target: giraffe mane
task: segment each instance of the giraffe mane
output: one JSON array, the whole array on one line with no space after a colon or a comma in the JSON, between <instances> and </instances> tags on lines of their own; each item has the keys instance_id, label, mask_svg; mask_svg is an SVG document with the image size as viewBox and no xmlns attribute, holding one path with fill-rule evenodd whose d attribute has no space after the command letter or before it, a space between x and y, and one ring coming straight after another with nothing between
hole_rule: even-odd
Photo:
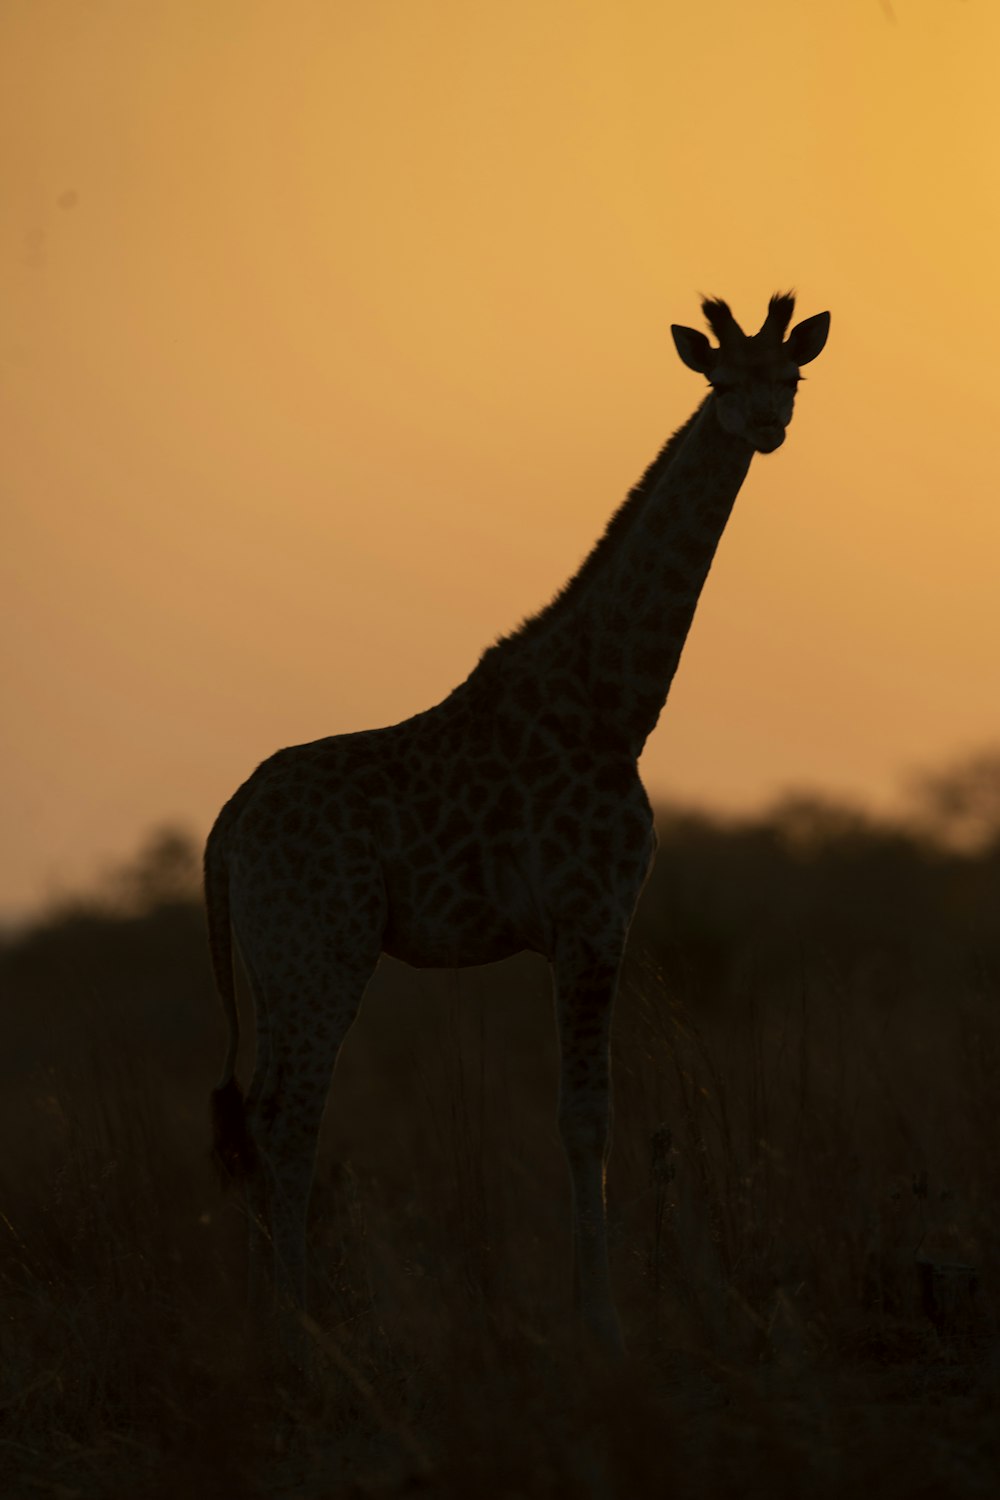
<instances>
[{"instance_id":1,"label":"giraffe mane","mask_svg":"<svg viewBox=\"0 0 1000 1500\"><path fill-rule=\"evenodd\" d=\"M672 435L612 515L599 539L592 547L575 573L544 607L527 617L515 629L500 636L496 642L484 651L474 675L501 645L513 638L531 637L541 632L556 614L561 612L582 594L617 548L618 544L644 508L647 499L672 461L704 407L703 401L687 421Z\"/></svg>"}]
</instances>

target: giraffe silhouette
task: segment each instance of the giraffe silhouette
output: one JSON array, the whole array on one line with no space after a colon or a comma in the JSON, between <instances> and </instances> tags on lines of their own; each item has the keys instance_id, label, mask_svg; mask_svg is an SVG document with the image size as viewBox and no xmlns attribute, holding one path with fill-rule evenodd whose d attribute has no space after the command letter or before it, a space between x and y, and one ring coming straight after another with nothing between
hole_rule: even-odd
<instances>
[{"instance_id":1,"label":"giraffe silhouette","mask_svg":"<svg viewBox=\"0 0 1000 1500\"><path fill-rule=\"evenodd\" d=\"M527 950L546 956L553 971L560 1058L558 1121L572 1184L574 1299L584 1326L606 1352L624 1347L609 1278L605 1209L605 1175L611 1111L609 1036L618 975L630 922L656 851L652 813L636 761L665 702L714 553L755 452L770 453L784 441L802 366L822 352L830 314L811 316L786 334L795 307L792 294L775 294L759 332L745 335L721 299L701 303L717 346L701 332L674 324L673 339L683 364L708 378L710 392L650 465L579 569L549 605L485 651L468 678L439 704L394 726L331 737L281 750L262 763L222 809L206 845L205 880L210 955L231 1034L222 1077L212 1097L216 1159L248 1192L251 1300L277 1307L285 1347L295 1350L306 1290L306 1218L319 1132L335 1061L382 952L419 967L479 965ZM253 994L257 1033L255 1071L245 1100L235 1076L238 1036L232 941L235 936Z\"/></svg>"}]
</instances>

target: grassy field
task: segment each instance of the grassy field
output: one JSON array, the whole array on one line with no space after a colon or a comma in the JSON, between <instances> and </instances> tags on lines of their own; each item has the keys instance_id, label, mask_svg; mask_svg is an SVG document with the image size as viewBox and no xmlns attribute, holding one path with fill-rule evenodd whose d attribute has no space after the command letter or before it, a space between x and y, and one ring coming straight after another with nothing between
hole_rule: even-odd
<instances>
[{"instance_id":1,"label":"grassy field","mask_svg":"<svg viewBox=\"0 0 1000 1500\"><path fill-rule=\"evenodd\" d=\"M310 1233L319 1380L305 1395L262 1367L243 1317L244 1228L238 1203L224 1199L209 1167L206 1101L225 1047L183 840L156 843L110 888L7 940L0 956L2 1161L0 1165L0 1493L7 1497L237 1495L506 1497L785 1496L993 1496L1000 1491L998 1291L1000 1171L996 1117L1000 1056L1000 839L961 854L930 838L805 800L738 826L680 814L661 820L662 854L635 928L615 1030L616 1117L609 1185L613 1273L631 1356L620 1370L590 1362L575 1342L569 1305L568 1188L555 1125L556 1052L546 967L527 957L485 970L420 975L386 962L345 1049L325 1127Z\"/></svg>"}]
</instances>

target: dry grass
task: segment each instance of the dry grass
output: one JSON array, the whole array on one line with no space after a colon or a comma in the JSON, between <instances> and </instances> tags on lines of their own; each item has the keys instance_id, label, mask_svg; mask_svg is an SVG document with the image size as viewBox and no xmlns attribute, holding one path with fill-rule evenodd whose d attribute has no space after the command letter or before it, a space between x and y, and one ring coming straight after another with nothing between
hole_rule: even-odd
<instances>
[{"instance_id":1,"label":"dry grass","mask_svg":"<svg viewBox=\"0 0 1000 1500\"><path fill-rule=\"evenodd\" d=\"M654 888L629 970L617 1014L615 1144L609 1182L614 1273L631 1354L622 1370L591 1363L575 1343L568 1305L568 1190L555 1127L555 1046L545 967L529 960L457 975L417 975L387 963L345 1050L325 1133L312 1222L314 1336L321 1376L306 1395L271 1377L258 1360L242 1314L243 1227L238 1206L222 1201L208 1164L205 1101L223 1050L196 913L179 901L121 920L77 913L8 948L1 970L7 1028L0 1190L0 1492L6 1496L203 1495L598 1497L994 1495L1000 1481L997 1308L1000 1183L995 1123L1000 1030L997 988L945 931L888 954L865 943L797 946L782 927L727 938L723 895L699 902L699 932L664 929Z\"/></svg>"}]
</instances>

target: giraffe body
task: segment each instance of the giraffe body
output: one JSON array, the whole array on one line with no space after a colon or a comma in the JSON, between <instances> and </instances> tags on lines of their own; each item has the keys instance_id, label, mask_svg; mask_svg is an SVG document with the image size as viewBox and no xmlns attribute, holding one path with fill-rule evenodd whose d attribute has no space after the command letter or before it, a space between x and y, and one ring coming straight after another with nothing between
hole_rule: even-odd
<instances>
[{"instance_id":1,"label":"giraffe body","mask_svg":"<svg viewBox=\"0 0 1000 1500\"><path fill-rule=\"evenodd\" d=\"M290 945L327 947L331 926L372 924L381 951L419 968L484 964L528 949L550 957L555 934L577 915L587 923L614 927L638 896L653 854L652 813L632 757L611 747L595 755L562 731L557 707L549 706L552 727L536 728L529 743L476 686L425 713L389 728L333 737L279 752L264 763L223 812L215 838L226 840L232 916L243 950L271 968L286 968ZM345 879L349 900L335 889Z\"/></svg>"},{"instance_id":2,"label":"giraffe body","mask_svg":"<svg viewBox=\"0 0 1000 1500\"><path fill-rule=\"evenodd\" d=\"M319 1129L336 1057L381 952L418 967L477 965L527 950L546 956L553 969L561 1058L559 1123L573 1186L574 1290L583 1321L606 1349L622 1348L608 1272L604 1199L611 1102L608 1056L611 1012L628 926L656 851L652 812L637 771L637 758L666 698L714 552L754 451L770 451L783 440L800 365L821 351L828 315L806 320L782 343L792 301L774 298L762 332L748 340L721 302L704 304L721 348L690 329L673 330L682 359L720 383L650 466L575 577L550 606L486 652L468 679L439 705L392 727L332 737L280 751L262 764L222 810L206 847L206 894L214 968L232 1031L223 1078L214 1096L217 1154L246 1177L251 1224L251 1284L261 1298L272 1278L288 1346L295 1349L295 1318L305 1299L305 1224ZM234 1075L238 1036L230 934L234 933L250 980L257 1014L257 1057L245 1108Z\"/></svg>"}]
</instances>

